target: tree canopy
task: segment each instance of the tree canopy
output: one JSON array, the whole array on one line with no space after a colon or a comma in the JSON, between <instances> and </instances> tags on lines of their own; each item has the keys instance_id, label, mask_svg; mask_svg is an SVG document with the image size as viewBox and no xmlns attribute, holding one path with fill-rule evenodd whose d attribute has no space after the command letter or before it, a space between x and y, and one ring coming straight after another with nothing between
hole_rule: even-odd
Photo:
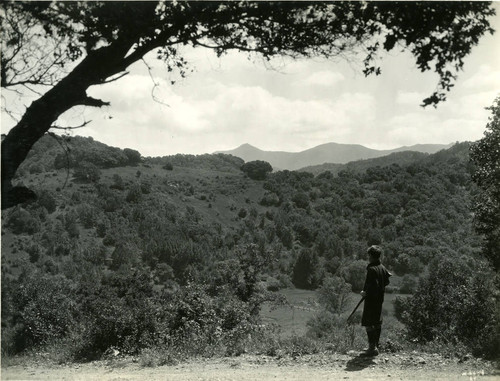
<instances>
[{"instance_id":1,"label":"tree canopy","mask_svg":"<svg viewBox=\"0 0 500 381\"><path fill-rule=\"evenodd\" d=\"M20 202L10 197L13 176L35 142L54 126L60 115L76 106L102 107L110 103L88 96L87 88L115 81L127 74L127 68L151 52L165 62L167 71L179 70L181 75L186 75L187 62L178 51L178 46L187 45L212 49L220 56L230 49L259 54L268 59L274 56L339 58L348 60L357 57L363 61L365 75L380 74L380 52L396 49L409 51L415 58L417 66L421 71L434 70L439 77L435 92L423 100L423 105L435 105L444 100L463 64L463 60L482 35L492 31L488 19L495 11L488 2L215 2L6 2L1 5L2 45L1 68L1 87L19 92L21 88L39 93L40 97L30 105L2 142L2 208Z\"/></svg>"},{"instance_id":2,"label":"tree canopy","mask_svg":"<svg viewBox=\"0 0 500 381\"><path fill-rule=\"evenodd\" d=\"M476 227L480 233L485 235L486 239L485 255L487 256L497 271L500 269L500 147L500 95L495 100L492 106L488 108L492 114L486 127L484 137L474 144L471 148L471 158L477 167L473 177L475 181L481 189L476 198L475 213Z\"/></svg>"}]
</instances>

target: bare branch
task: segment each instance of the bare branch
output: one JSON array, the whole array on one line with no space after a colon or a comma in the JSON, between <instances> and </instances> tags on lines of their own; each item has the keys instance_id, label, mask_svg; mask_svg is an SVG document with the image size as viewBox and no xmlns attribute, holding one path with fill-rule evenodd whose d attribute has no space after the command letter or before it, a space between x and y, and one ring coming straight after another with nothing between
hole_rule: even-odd
<instances>
[{"instance_id":1,"label":"bare branch","mask_svg":"<svg viewBox=\"0 0 500 381\"><path fill-rule=\"evenodd\" d=\"M51 128L56 129L67 130L65 131L70 130L77 129L85 127L87 125L93 121L91 120L87 121L84 121L81 125L75 126L69 126L65 127L54 125L51 126Z\"/></svg>"},{"instance_id":2,"label":"bare branch","mask_svg":"<svg viewBox=\"0 0 500 381\"><path fill-rule=\"evenodd\" d=\"M7 103L5 96L3 94L1 95L2 103L2 112L6 113L14 122L18 123L20 119L20 117L16 117L15 113L7 108L8 107L3 106L4 105Z\"/></svg>"},{"instance_id":3,"label":"bare branch","mask_svg":"<svg viewBox=\"0 0 500 381\"><path fill-rule=\"evenodd\" d=\"M164 105L168 107L170 107L170 105L164 102L163 102L155 96L154 92L157 87L159 87L159 85L155 80L152 73L152 69L150 65L146 62L144 58L141 59L146 66L148 70L149 75L153 83L153 87L151 91L151 95L153 100L158 103Z\"/></svg>"},{"instance_id":4,"label":"bare branch","mask_svg":"<svg viewBox=\"0 0 500 381\"><path fill-rule=\"evenodd\" d=\"M44 95L42 93L32 88L25 83L21 85L24 87L35 94L40 96Z\"/></svg>"}]
</instances>

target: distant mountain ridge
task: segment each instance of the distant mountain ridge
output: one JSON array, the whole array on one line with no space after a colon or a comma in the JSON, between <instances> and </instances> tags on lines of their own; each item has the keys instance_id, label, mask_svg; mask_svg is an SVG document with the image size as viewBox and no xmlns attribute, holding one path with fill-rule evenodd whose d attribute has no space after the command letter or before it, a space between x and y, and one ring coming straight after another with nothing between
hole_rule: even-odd
<instances>
[{"instance_id":1,"label":"distant mountain ridge","mask_svg":"<svg viewBox=\"0 0 500 381\"><path fill-rule=\"evenodd\" d=\"M452 146L452 144L419 144L411 146L405 146L389 150L381 150L371 149L358 144L349 144L327 143L299 152L269 151L264 151L249 144L244 144L235 149L226 151L219 151L215 153L229 154L243 159L245 162L257 160L261 160L269 162L275 170L296 170L307 167L320 165L325 163L340 164L344 164L349 162L376 158L392 154L398 152L411 151L432 154Z\"/></svg>"}]
</instances>

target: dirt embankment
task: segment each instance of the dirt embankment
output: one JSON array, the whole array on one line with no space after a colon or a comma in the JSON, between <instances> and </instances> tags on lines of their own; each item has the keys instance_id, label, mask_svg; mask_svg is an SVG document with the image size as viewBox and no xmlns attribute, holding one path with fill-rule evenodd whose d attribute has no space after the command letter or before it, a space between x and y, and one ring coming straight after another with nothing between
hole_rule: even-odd
<instances>
[{"instance_id":1,"label":"dirt embankment","mask_svg":"<svg viewBox=\"0 0 500 381\"><path fill-rule=\"evenodd\" d=\"M436 354L410 353L382 354L375 358L363 358L353 352L346 355L336 354L321 354L308 356L279 358L263 356L247 355L231 358L199 359L173 365L168 365L150 368L142 366L139 361L129 358L118 358L106 361L58 366L49 366L40 362L18 363L14 365L2 366L1 380L10 380L148 380L235 380L239 381L256 380L304 380L308 381L325 380L380 380L500 380L500 371L491 363L471 358L459 359L448 359Z\"/></svg>"}]
</instances>

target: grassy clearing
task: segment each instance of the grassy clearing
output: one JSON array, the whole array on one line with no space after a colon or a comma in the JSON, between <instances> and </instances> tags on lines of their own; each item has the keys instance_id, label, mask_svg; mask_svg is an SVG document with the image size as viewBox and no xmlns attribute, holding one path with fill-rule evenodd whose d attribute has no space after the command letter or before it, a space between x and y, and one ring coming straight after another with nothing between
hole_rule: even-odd
<instances>
[{"instance_id":1,"label":"grassy clearing","mask_svg":"<svg viewBox=\"0 0 500 381\"><path fill-rule=\"evenodd\" d=\"M287 299L289 305L273 307L266 305L263 308L261 314L265 323L277 325L280 329L283 336L288 337L296 335L301 336L307 332L307 321L313 317L319 310L319 305L317 304L315 291L295 289L285 289L280 291Z\"/></svg>"},{"instance_id":2,"label":"grassy clearing","mask_svg":"<svg viewBox=\"0 0 500 381\"><path fill-rule=\"evenodd\" d=\"M296 289L285 289L278 291L286 297L289 304L284 306L273 307L265 305L261 313L263 319L266 324L274 324L278 326L283 337L302 336L306 334L308 330L307 322L315 316L320 311L320 307L317 301L317 292L315 291ZM394 317L394 301L400 294L386 294L383 308L384 328L383 326L385 340L395 341L402 328L402 324ZM360 299L360 295L356 293L352 293L346 311L341 314L341 319L346 321L348 316ZM359 325L355 330L355 335L361 337L364 341L364 331ZM357 315L361 315L362 305L358 309Z\"/></svg>"}]
</instances>

